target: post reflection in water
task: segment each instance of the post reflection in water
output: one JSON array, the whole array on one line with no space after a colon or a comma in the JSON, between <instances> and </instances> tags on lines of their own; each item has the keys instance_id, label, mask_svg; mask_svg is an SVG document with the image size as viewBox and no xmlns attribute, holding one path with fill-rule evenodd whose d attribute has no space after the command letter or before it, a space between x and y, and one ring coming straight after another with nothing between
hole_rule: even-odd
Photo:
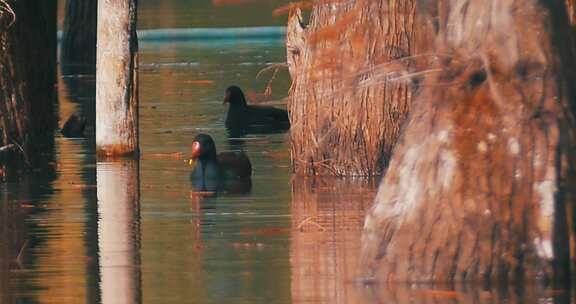
<instances>
[{"instance_id":1,"label":"post reflection in water","mask_svg":"<svg viewBox=\"0 0 576 304\"><path fill-rule=\"evenodd\" d=\"M139 201L140 197L139 184L139 163L135 160L122 160L113 162L97 162L97 179L98 213L99 217L98 226L98 242L100 269L100 290L102 303L141 303L140 255L139 251L140 247Z\"/></svg>"}]
</instances>

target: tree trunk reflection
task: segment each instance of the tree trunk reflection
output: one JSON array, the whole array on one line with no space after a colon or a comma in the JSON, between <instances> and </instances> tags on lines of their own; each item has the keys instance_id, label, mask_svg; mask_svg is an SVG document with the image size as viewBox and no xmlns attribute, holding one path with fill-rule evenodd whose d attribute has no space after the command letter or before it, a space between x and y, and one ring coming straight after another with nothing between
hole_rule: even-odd
<instances>
[{"instance_id":1,"label":"tree trunk reflection","mask_svg":"<svg viewBox=\"0 0 576 304\"><path fill-rule=\"evenodd\" d=\"M290 255L290 260L292 272L292 299L294 303L307 303L311 302L332 303L363 303L359 299L359 289L352 288L351 282L357 274L360 239L366 209L371 206L375 193L375 186L368 183L347 181L342 179L332 179L298 178L293 181L292 190L292 237Z\"/></svg>"}]
</instances>

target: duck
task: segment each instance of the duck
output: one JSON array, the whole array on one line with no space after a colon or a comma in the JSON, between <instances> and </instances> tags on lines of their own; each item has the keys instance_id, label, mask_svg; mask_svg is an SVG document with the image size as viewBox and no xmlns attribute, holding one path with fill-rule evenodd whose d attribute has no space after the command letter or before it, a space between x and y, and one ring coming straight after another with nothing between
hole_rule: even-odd
<instances>
[{"instance_id":1,"label":"duck","mask_svg":"<svg viewBox=\"0 0 576 304\"><path fill-rule=\"evenodd\" d=\"M250 180L252 173L252 166L250 160L244 152L227 152L217 153L215 143L213 139L210 135L203 133L196 135L192 143L192 160L194 167L190 175L190 179L196 191L219 192L223 190L233 190L228 192L249 192L251 188L251 184Z\"/></svg>"},{"instance_id":2,"label":"duck","mask_svg":"<svg viewBox=\"0 0 576 304\"><path fill-rule=\"evenodd\" d=\"M81 138L85 137L84 132L86 124L86 119L82 115L76 112L71 114L61 129L61 133L64 137L69 138Z\"/></svg>"},{"instance_id":3,"label":"duck","mask_svg":"<svg viewBox=\"0 0 576 304\"><path fill-rule=\"evenodd\" d=\"M244 94L240 87L233 85L227 88L225 92L224 104L229 104L228 111L226 116L225 125L230 134L261 133L273 133L287 131L290 127L290 123L288 113L286 110L268 106L264 106L248 105Z\"/></svg>"}]
</instances>

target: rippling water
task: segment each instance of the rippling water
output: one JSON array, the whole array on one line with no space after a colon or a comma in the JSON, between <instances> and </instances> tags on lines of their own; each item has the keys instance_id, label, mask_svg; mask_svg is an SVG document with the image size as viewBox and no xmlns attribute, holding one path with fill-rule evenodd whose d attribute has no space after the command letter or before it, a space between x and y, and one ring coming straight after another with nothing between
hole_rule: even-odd
<instances>
[{"instance_id":1,"label":"rippling water","mask_svg":"<svg viewBox=\"0 0 576 304\"><path fill-rule=\"evenodd\" d=\"M287 73L282 71L273 85L273 95L265 101L261 94L271 74L257 80L255 75L269 63L285 61L282 39L248 40L141 44L141 161L95 162L93 139L56 139L54 164L25 177L0 185L0 303L527 303L570 302L570 291L533 288L509 290L474 289L416 286L363 286L356 284L360 234L364 214L374 198L375 182L291 177L285 134L250 136L241 140L229 140L224 129L223 89L230 84L238 84L248 92L252 99L282 107L289 84ZM192 139L197 132L208 132L216 139L218 151L243 150L250 156L254 170L251 189L232 189L215 197L202 197L194 192L188 179L189 168L186 163ZM59 84L61 120L76 110L92 117L88 130L89 138L93 138L94 76L78 75L61 77ZM157 16L152 12L164 2L144 1L142 23L148 27L161 26L187 23L187 13L172 9Z\"/></svg>"}]
</instances>

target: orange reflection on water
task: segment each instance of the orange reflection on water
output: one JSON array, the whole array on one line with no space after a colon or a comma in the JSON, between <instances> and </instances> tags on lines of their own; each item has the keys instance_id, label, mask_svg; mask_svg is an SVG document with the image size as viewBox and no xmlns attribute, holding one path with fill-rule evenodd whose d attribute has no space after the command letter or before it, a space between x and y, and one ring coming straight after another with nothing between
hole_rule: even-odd
<instances>
[{"instance_id":1,"label":"orange reflection on water","mask_svg":"<svg viewBox=\"0 0 576 304\"><path fill-rule=\"evenodd\" d=\"M375 193L375 183L349 181L340 179L332 179L304 178L298 177L293 180L292 187L292 236L290 250L290 263L292 271L292 283L291 290L293 303L357 303L358 297L357 290L349 287L357 274L360 239L365 213L372 203Z\"/></svg>"},{"instance_id":2,"label":"orange reflection on water","mask_svg":"<svg viewBox=\"0 0 576 304\"><path fill-rule=\"evenodd\" d=\"M302 178L298 177L292 180L292 221L290 254L292 303L413 303L418 304L479 303L576 303L571 288L539 285L496 286L460 285L451 286L415 284L377 284L360 280L362 275L359 263L361 237L365 212L371 207L376 191L375 182L366 182L337 179Z\"/></svg>"}]
</instances>

